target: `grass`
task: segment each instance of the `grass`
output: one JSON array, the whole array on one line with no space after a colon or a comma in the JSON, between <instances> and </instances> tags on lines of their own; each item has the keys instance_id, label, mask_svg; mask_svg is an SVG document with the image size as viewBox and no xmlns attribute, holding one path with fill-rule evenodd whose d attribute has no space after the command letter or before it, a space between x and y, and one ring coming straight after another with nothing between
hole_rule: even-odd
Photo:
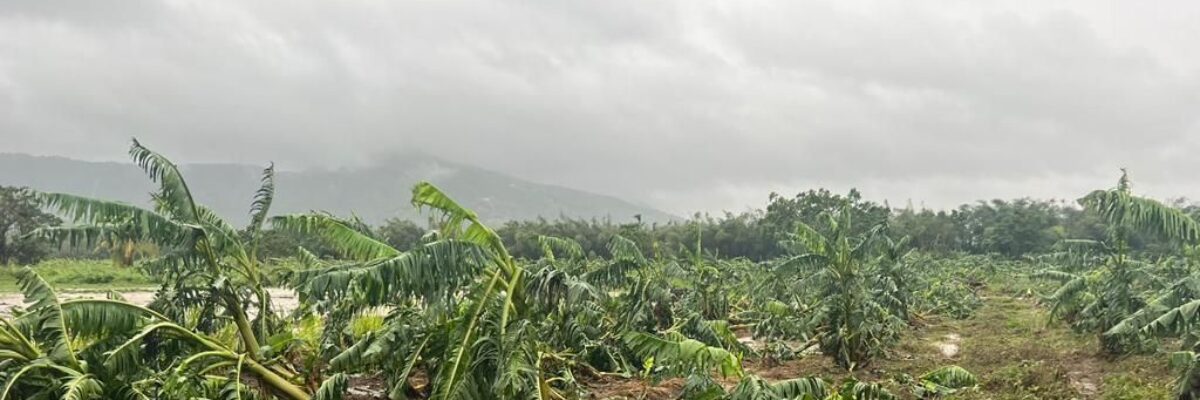
<instances>
[{"instance_id":1,"label":"grass","mask_svg":"<svg viewBox=\"0 0 1200 400\"><path fill-rule=\"evenodd\" d=\"M54 287L61 290L101 290L151 288L156 284L135 267L118 267L108 260L54 259L43 261L31 267ZM16 280L16 273L25 267L17 266L2 266L0 270L0 292L19 292Z\"/></svg>"},{"instance_id":2,"label":"grass","mask_svg":"<svg viewBox=\"0 0 1200 400\"><path fill-rule=\"evenodd\" d=\"M899 349L908 353L880 363L880 368L915 375L942 365L953 364L966 368L979 378L979 390L955 395L956 399L995 399L1012 400L1096 398L1113 399L1167 399L1170 393L1171 375L1163 354L1135 355L1111 359L1100 353L1095 336L1075 333L1065 326L1049 322L1047 311L1028 298L1000 295L987 297L983 305L971 319L934 321L931 325L907 335ZM961 352L953 357L943 357L934 344L949 334L959 334Z\"/></svg>"},{"instance_id":3,"label":"grass","mask_svg":"<svg viewBox=\"0 0 1200 400\"><path fill-rule=\"evenodd\" d=\"M1139 399L1164 399L1169 397L1171 378L1164 355L1137 355L1111 359L1100 353L1095 335L1077 334L1061 324L1050 324L1046 310L1036 305L1030 299L999 296L989 298L975 317L967 320L946 322L931 330L958 332L963 337L962 350L955 362L973 372L980 378L980 391L959 396L964 399L1015 399L1127 398L1121 394L1132 394Z\"/></svg>"},{"instance_id":4,"label":"grass","mask_svg":"<svg viewBox=\"0 0 1200 400\"><path fill-rule=\"evenodd\" d=\"M75 259L59 258L46 260L31 266L38 274L56 289L62 291L96 291L119 290L153 290L159 285L137 267L120 267L109 260ZM26 266L12 265L0 265L0 293L20 292L15 274ZM290 258L269 260L263 267L277 275L283 272L302 268L298 262Z\"/></svg>"}]
</instances>

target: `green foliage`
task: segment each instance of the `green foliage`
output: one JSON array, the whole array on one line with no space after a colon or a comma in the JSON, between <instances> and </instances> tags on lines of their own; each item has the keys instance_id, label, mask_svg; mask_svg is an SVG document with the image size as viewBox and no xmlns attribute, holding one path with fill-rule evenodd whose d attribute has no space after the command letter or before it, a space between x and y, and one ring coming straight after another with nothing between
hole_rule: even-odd
<instances>
[{"instance_id":1,"label":"green foliage","mask_svg":"<svg viewBox=\"0 0 1200 400\"><path fill-rule=\"evenodd\" d=\"M42 211L36 196L32 191L22 188L0 186L0 267L11 263L24 264L36 263L50 253L50 248L45 240L27 235L36 229L45 226L59 225L60 221L57 217Z\"/></svg>"},{"instance_id":2,"label":"green foliage","mask_svg":"<svg viewBox=\"0 0 1200 400\"><path fill-rule=\"evenodd\" d=\"M351 321L349 325L351 336L356 340L361 339L371 334L377 333L384 328L385 322L384 316L379 314L370 313L356 316Z\"/></svg>"},{"instance_id":3,"label":"green foliage","mask_svg":"<svg viewBox=\"0 0 1200 400\"><path fill-rule=\"evenodd\" d=\"M346 375L342 374L335 374L321 384L311 400L341 400L346 391L348 383L348 379Z\"/></svg>"},{"instance_id":4,"label":"green foliage","mask_svg":"<svg viewBox=\"0 0 1200 400\"><path fill-rule=\"evenodd\" d=\"M263 284L268 279L255 254L261 237L259 233L274 194L273 168L264 169L262 186L251 203L251 225L241 233L196 202L178 167L166 158L133 141L129 155L159 187L152 195L153 211L126 204L58 193L37 194L43 204L70 218L74 224L64 227L45 226L32 235L70 245L93 245L102 241L130 241L154 244L163 250L157 258L143 262L142 267L163 285L149 309L116 300L69 303L74 311L65 318L47 284L31 270L18 276L27 298L37 300L30 309L39 316L42 334L37 338L53 349L48 360L80 374L92 373L103 389L126 391L108 398L128 398L151 391L157 397L183 398L237 395L250 392L241 382L244 374L252 377L268 392L293 400L308 400L311 395L285 377L293 374L285 368L267 367L278 354L268 341L284 324L271 311L270 297ZM8 390L15 388L32 397L39 379L18 373L9 376ZM95 336L89 346L76 348L66 332ZM228 345L214 335L231 330L236 331L236 346ZM68 393L82 393L94 385L78 378ZM257 317L250 319L250 305L256 306ZM24 317L18 317L10 323L23 324Z\"/></svg>"},{"instance_id":5,"label":"green foliage","mask_svg":"<svg viewBox=\"0 0 1200 400\"><path fill-rule=\"evenodd\" d=\"M1179 209L1165 205L1155 200L1134 196L1132 193L1130 179L1123 169L1122 174L1115 189L1093 191L1080 200L1080 204L1104 218L1109 225L1118 245L1127 240L1128 231L1136 230L1150 233L1186 243L1200 243L1200 226Z\"/></svg>"},{"instance_id":6,"label":"green foliage","mask_svg":"<svg viewBox=\"0 0 1200 400\"><path fill-rule=\"evenodd\" d=\"M741 359L722 348L709 346L699 341L678 335L673 338L666 339L639 332L629 332L623 336L623 340L630 349L642 359L653 359L655 365L668 367L678 375L685 376L695 374L707 374L710 369L718 372L724 377L742 377Z\"/></svg>"},{"instance_id":7,"label":"green foliage","mask_svg":"<svg viewBox=\"0 0 1200 400\"><path fill-rule=\"evenodd\" d=\"M388 245L398 250L405 251L411 250L421 244L425 236L429 232L411 221L392 218L386 221L382 225L377 228L378 234Z\"/></svg>"},{"instance_id":8,"label":"green foliage","mask_svg":"<svg viewBox=\"0 0 1200 400\"><path fill-rule=\"evenodd\" d=\"M345 258L357 260L370 260L398 256L400 252L382 241L374 238L371 232L357 221L343 220L330 215L322 214L310 214L306 215L291 215L275 217L272 221L273 226L281 230L319 237L339 252Z\"/></svg>"},{"instance_id":9,"label":"green foliage","mask_svg":"<svg viewBox=\"0 0 1200 400\"><path fill-rule=\"evenodd\" d=\"M783 380L771 383L757 376L749 375L741 380L729 393L722 398L730 400L785 400L790 399L813 400L888 400L900 398L886 389L884 384L860 381L852 377L847 378L835 385L825 379L814 377L805 377ZM969 372L957 366L946 366L924 374L918 381L912 382L913 394L918 398L924 399L939 398L965 389L974 388L977 384L975 376Z\"/></svg>"},{"instance_id":10,"label":"green foliage","mask_svg":"<svg viewBox=\"0 0 1200 400\"><path fill-rule=\"evenodd\" d=\"M339 252L320 239L302 234L268 226L259 233L257 256L261 260L284 259L294 257L298 248L303 248L320 258L335 258L339 256Z\"/></svg>"},{"instance_id":11,"label":"green foliage","mask_svg":"<svg viewBox=\"0 0 1200 400\"><path fill-rule=\"evenodd\" d=\"M857 225L845 228L849 236L860 236L865 234L875 226L885 223L890 213L889 209L876 203L864 200L861 193L853 189L844 196L835 194L825 189L819 189L799 193L791 198L772 193L763 216L763 223L772 231L782 235L795 232L801 224L817 228L821 234L828 235L834 232L826 230L827 215L834 213L846 214L846 218L857 221Z\"/></svg>"},{"instance_id":12,"label":"green foliage","mask_svg":"<svg viewBox=\"0 0 1200 400\"><path fill-rule=\"evenodd\" d=\"M1186 278L1177 284L1166 285L1156 275L1161 266L1135 257L1130 246L1131 238L1138 232L1153 234L1175 242L1193 243L1200 238L1200 226L1179 210L1153 200L1132 195L1128 176L1123 173L1115 189L1093 191L1079 202L1106 221L1109 235L1105 241L1079 240L1063 241L1051 259L1060 263L1058 268L1039 272L1039 276L1060 282L1060 286L1045 299L1053 304L1052 316L1068 320L1078 331L1101 333L1101 347L1110 354L1151 349L1154 345L1144 337L1141 327L1156 316L1193 298L1200 297L1200 288ZM1167 325L1178 323L1178 313L1168 313L1161 322ZM1168 327L1156 325L1149 330L1162 330ZM1146 294L1159 292L1154 298Z\"/></svg>"},{"instance_id":13,"label":"green foliage","mask_svg":"<svg viewBox=\"0 0 1200 400\"><path fill-rule=\"evenodd\" d=\"M821 400L829 398L834 389L825 379L810 377L796 378L770 383L757 376L749 375L742 379L733 389L728 396L729 400L772 400L795 399L808 399Z\"/></svg>"},{"instance_id":14,"label":"green foliage","mask_svg":"<svg viewBox=\"0 0 1200 400\"><path fill-rule=\"evenodd\" d=\"M816 295L810 325L814 327L822 352L835 360L839 366L851 370L865 366L874 358L878 357L898 339L898 333L908 316L896 314L908 309L897 296L906 297L910 295L897 278L905 275L901 270L893 274L881 273L877 268L881 265L890 270L898 260L899 256L888 258L882 263L874 263L871 256L875 241L882 233L882 226L878 225L860 237L854 234L851 209L847 207L840 211L826 214L825 234L803 223L796 223L796 232L791 237L798 254L784 262L781 268L797 270L800 283L813 289Z\"/></svg>"},{"instance_id":15,"label":"green foliage","mask_svg":"<svg viewBox=\"0 0 1200 400\"><path fill-rule=\"evenodd\" d=\"M974 387L978 384L978 380L972 373L958 366L951 365L939 368L922 375L918 381L914 383L913 394L920 398L935 398L953 394L960 390Z\"/></svg>"},{"instance_id":16,"label":"green foliage","mask_svg":"<svg viewBox=\"0 0 1200 400\"><path fill-rule=\"evenodd\" d=\"M1103 382L1104 391L1101 397L1104 400L1130 400L1153 399L1166 399L1171 398L1171 392L1170 388L1162 385L1157 385L1147 381L1146 377L1141 377L1134 373L1125 373L1106 377Z\"/></svg>"}]
</instances>

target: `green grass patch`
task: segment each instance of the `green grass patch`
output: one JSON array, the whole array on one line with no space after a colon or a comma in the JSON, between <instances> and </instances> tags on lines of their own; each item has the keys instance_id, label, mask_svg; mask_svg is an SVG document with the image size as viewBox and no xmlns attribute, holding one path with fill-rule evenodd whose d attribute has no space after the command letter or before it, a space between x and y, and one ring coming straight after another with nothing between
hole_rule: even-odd
<instances>
[{"instance_id":1,"label":"green grass patch","mask_svg":"<svg viewBox=\"0 0 1200 400\"><path fill-rule=\"evenodd\" d=\"M1170 387L1154 380L1143 376L1139 376L1129 373L1122 373L1115 375L1111 375L1105 378L1104 383L1105 392L1102 398L1106 400L1130 400L1153 399L1167 399L1172 397L1172 391Z\"/></svg>"},{"instance_id":2,"label":"green grass patch","mask_svg":"<svg viewBox=\"0 0 1200 400\"><path fill-rule=\"evenodd\" d=\"M962 353L953 361L978 375L981 390L955 397L965 399L1076 399L1092 398L1115 399L1169 399L1171 376L1164 354L1126 356L1113 359L1100 353L1097 336L1073 332L1064 324L1050 322L1047 311L1027 298L1015 298L1001 295L990 297L974 318L961 321L948 321L936 327L937 331L950 330L963 336Z\"/></svg>"},{"instance_id":3,"label":"green grass patch","mask_svg":"<svg viewBox=\"0 0 1200 400\"><path fill-rule=\"evenodd\" d=\"M100 290L153 287L157 284L135 267L120 267L107 260L52 259L40 262L32 267L40 276L57 289L68 290ZM16 280L16 273L25 267L17 266L0 267L0 291L10 292L19 291Z\"/></svg>"}]
</instances>

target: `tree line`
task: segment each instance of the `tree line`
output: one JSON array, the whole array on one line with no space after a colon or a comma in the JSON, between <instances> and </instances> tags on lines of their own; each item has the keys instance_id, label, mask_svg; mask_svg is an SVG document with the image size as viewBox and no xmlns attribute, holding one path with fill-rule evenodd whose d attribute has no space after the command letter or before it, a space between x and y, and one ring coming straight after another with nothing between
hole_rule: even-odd
<instances>
[{"instance_id":1,"label":"tree line","mask_svg":"<svg viewBox=\"0 0 1200 400\"><path fill-rule=\"evenodd\" d=\"M538 257L542 251L537 239L541 236L568 237L581 245L585 254L605 254L609 238L619 235L634 241L649 255L678 255L685 249L693 249L698 240L703 251L723 257L763 261L786 255L788 249L782 242L799 224L818 225L820 215L845 207L860 227L872 226L883 223L896 235L909 237L914 248L927 252L939 253L992 254L1013 258L1050 252L1063 239L1102 240L1106 235L1103 221L1071 201L1026 199L980 201L948 210L918 209L911 206L896 208L865 199L857 189L841 195L826 189L812 189L789 196L771 193L764 208L739 213L725 212L719 215L696 213L686 220L663 223L645 223L635 216L623 223L609 219L544 219L505 222L495 230L516 257L531 259ZM30 264L47 257L113 258L128 264L138 251L149 252L153 250L126 244L109 244L90 249L54 247L26 234L39 226L59 224L58 218L42 210L27 189L0 186L0 263ZM382 238L396 249L410 249L418 245L434 227L402 219L392 219L375 227L354 219L356 228ZM265 258L289 258L299 246L310 249L319 256L334 256L333 249L312 238L277 230L266 230L259 254ZM1158 253L1169 252L1173 245L1153 237L1135 235L1130 241L1131 250ZM1200 214L1200 208L1180 198L1170 203L1192 217Z\"/></svg>"}]
</instances>

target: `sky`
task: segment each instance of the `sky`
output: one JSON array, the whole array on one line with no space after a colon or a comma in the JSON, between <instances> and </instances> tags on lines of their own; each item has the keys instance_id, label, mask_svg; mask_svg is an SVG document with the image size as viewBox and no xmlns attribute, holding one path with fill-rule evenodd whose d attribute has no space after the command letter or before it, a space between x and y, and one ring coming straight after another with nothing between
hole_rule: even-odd
<instances>
[{"instance_id":1,"label":"sky","mask_svg":"<svg viewBox=\"0 0 1200 400\"><path fill-rule=\"evenodd\" d=\"M770 191L790 195L809 188L858 189L868 198L898 206L942 208L989 198L1072 198L1115 184L1121 167L1128 167L1137 192L1161 198L1200 197L1200 54L1200 1L915 1L612 0L600 1L142 0L6 0L0 3L0 151L122 161L130 136L181 162L277 163L283 169L352 168L418 151L532 180L623 197L681 215L763 207Z\"/></svg>"}]
</instances>

